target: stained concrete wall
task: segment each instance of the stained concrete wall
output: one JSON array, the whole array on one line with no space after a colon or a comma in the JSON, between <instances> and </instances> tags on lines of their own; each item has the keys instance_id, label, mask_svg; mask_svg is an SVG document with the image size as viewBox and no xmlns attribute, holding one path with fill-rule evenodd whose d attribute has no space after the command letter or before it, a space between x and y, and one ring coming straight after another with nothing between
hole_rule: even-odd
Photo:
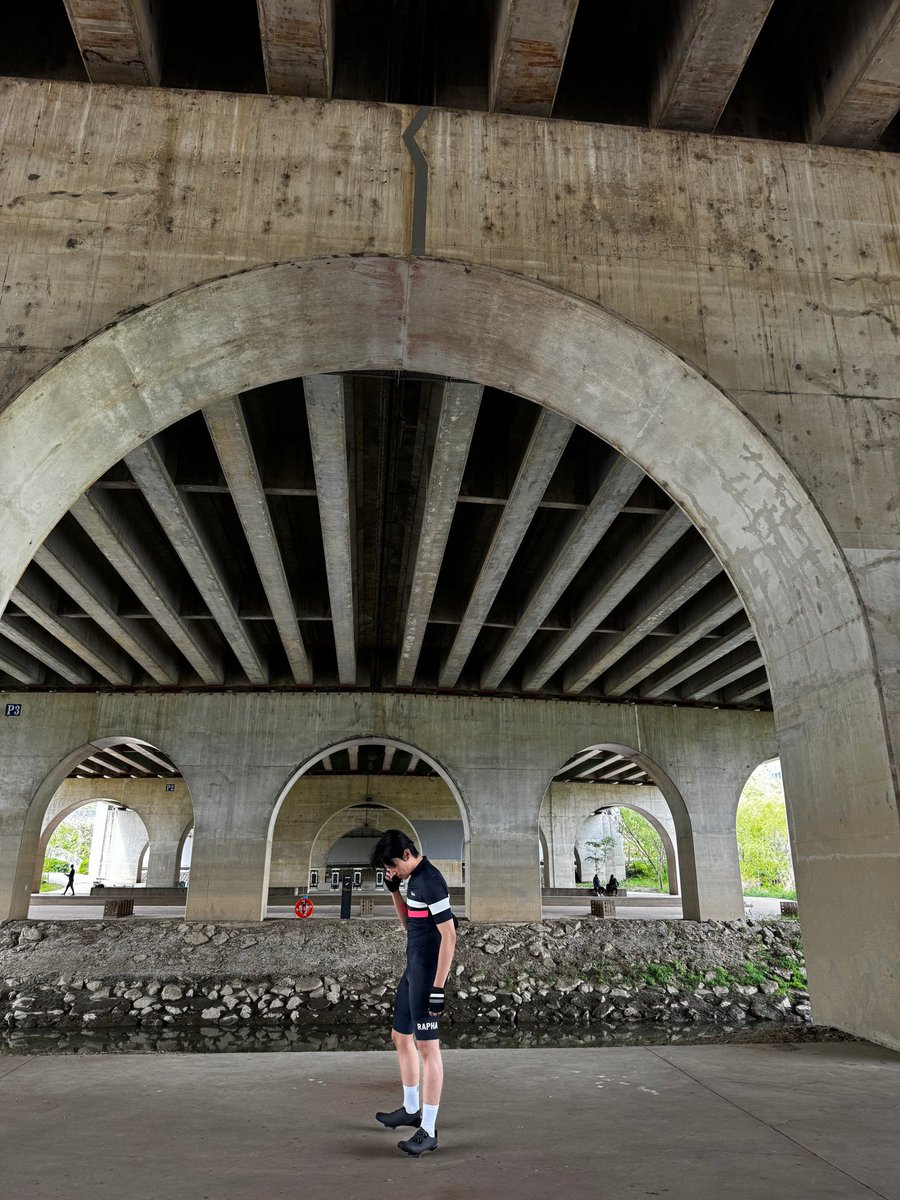
<instances>
[{"instance_id":1,"label":"stained concrete wall","mask_svg":"<svg viewBox=\"0 0 900 1200\"><path fill-rule=\"evenodd\" d=\"M148 832L143 822L136 812L119 808L115 805L100 801L96 807L88 872L91 884L98 880L109 886L132 886L136 881L138 864L144 848L148 843Z\"/></svg>"}]
</instances>

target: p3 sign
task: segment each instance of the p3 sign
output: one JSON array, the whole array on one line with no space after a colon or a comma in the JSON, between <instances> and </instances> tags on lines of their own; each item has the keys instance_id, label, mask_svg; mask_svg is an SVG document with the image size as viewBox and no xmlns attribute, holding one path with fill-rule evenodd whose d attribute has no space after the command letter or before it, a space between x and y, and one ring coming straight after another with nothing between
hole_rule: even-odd
<instances>
[{"instance_id":1,"label":"p3 sign","mask_svg":"<svg viewBox=\"0 0 900 1200\"><path fill-rule=\"evenodd\" d=\"M22 711L22 707L21 703L7 703L5 706L5 717L10 718L20 717Z\"/></svg>"}]
</instances>

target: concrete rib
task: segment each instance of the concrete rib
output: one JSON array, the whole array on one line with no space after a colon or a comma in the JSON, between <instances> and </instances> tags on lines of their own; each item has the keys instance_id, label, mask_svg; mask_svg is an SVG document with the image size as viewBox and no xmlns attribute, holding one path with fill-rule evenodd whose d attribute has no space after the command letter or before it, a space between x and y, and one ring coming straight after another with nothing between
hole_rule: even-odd
<instances>
[{"instance_id":1,"label":"concrete rib","mask_svg":"<svg viewBox=\"0 0 900 1200\"><path fill-rule=\"evenodd\" d=\"M87 685L94 682L94 677L84 664L72 655L42 628L30 620L26 621L7 616L0 620L0 632L10 641L71 683L79 685Z\"/></svg>"},{"instance_id":2,"label":"concrete rib","mask_svg":"<svg viewBox=\"0 0 900 1200\"><path fill-rule=\"evenodd\" d=\"M332 93L335 38L335 0L257 0L261 42L268 91L272 94L301 96L328 99Z\"/></svg>"},{"instance_id":3,"label":"concrete rib","mask_svg":"<svg viewBox=\"0 0 900 1200\"><path fill-rule=\"evenodd\" d=\"M547 117L552 111L578 6L577 0L501 0L495 7L489 98L489 110Z\"/></svg>"},{"instance_id":4,"label":"concrete rib","mask_svg":"<svg viewBox=\"0 0 900 1200\"><path fill-rule=\"evenodd\" d=\"M754 641L725 656L698 676L687 680L682 690L684 698L700 699L719 691L763 665L763 659L758 646Z\"/></svg>"},{"instance_id":5,"label":"concrete rib","mask_svg":"<svg viewBox=\"0 0 900 1200\"><path fill-rule=\"evenodd\" d=\"M635 613L623 633L609 634L597 648L588 647L579 654L564 674L563 691L567 693L579 693L606 671L664 621L668 619L721 572L721 565L704 544L696 546L678 566L674 572L656 587L638 597Z\"/></svg>"},{"instance_id":6,"label":"concrete rib","mask_svg":"<svg viewBox=\"0 0 900 1200\"><path fill-rule=\"evenodd\" d=\"M569 658L573 653L591 634L600 622L621 603L646 574L675 544L690 526L690 520L674 505L635 546L627 543L621 547L588 594L568 631L556 638L550 648L527 673L523 681L523 690L537 691Z\"/></svg>"},{"instance_id":7,"label":"concrete rib","mask_svg":"<svg viewBox=\"0 0 900 1200\"><path fill-rule=\"evenodd\" d=\"M682 629L670 638L659 641L652 639L640 647L621 664L618 670L609 674L604 685L610 695L620 695L629 691L729 619L743 610L743 605L727 578L716 585L713 596L702 597L679 614Z\"/></svg>"},{"instance_id":8,"label":"concrete rib","mask_svg":"<svg viewBox=\"0 0 900 1200\"><path fill-rule=\"evenodd\" d=\"M295 608L267 500L239 399L235 397L221 400L205 408L203 414L265 592L295 683L302 685L311 683L312 676L309 659L301 636Z\"/></svg>"},{"instance_id":9,"label":"concrete rib","mask_svg":"<svg viewBox=\"0 0 900 1200\"><path fill-rule=\"evenodd\" d=\"M101 576L71 542L58 529L52 532L35 554L34 562L91 617L94 622L147 672L154 681L162 685L176 685L179 677L179 663L176 655L139 622L117 616L118 597L115 588Z\"/></svg>"},{"instance_id":10,"label":"concrete rib","mask_svg":"<svg viewBox=\"0 0 900 1200\"><path fill-rule=\"evenodd\" d=\"M0 637L0 669L15 680L25 685L38 686L44 682L45 674L41 664L32 658L21 655L17 646Z\"/></svg>"},{"instance_id":11,"label":"concrete rib","mask_svg":"<svg viewBox=\"0 0 900 1200\"><path fill-rule=\"evenodd\" d=\"M532 521L575 426L571 422L543 408L540 414L504 510L493 536L447 658L440 672L439 683L441 687L454 687L488 615L505 577Z\"/></svg>"},{"instance_id":12,"label":"concrete rib","mask_svg":"<svg viewBox=\"0 0 900 1200\"><path fill-rule=\"evenodd\" d=\"M745 702L758 696L769 690L771 686L767 674L763 673L749 680L743 679L734 689L730 689L723 694L723 701L728 704Z\"/></svg>"},{"instance_id":13,"label":"concrete rib","mask_svg":"<svg viewBox=\"0 0 900 1200\"><path fill-rule=\"evenodd\" d=\"M401 687L412 686L432 605L483 392L482 386L466 383L452 382L444 385L438 429L418 540L414 570L398 662L396 684Z\"/></svg>"},{"instance_id":14,"label":"concrete rib","mask_svg":"<svg viewBox=\"0 0 900 1200\"><path fill-rule=\"evenodd\" d=\"M900 108L900 0L892 0L888 3L864 4L857 1L845 9L829 28L817 51L818 57L808 90L809 115L807 123L807 134L809 142L874 149Z\"/></svg>"},{"instance_id":15,"label":"concrete rib","mask_svg":"<svg viewBox=\"0 0 900 1200\"><path fill-rule=\"evenodd\" d=\"M613 464L595 495L544 575L537 583L526 602L517 624L492 657L482 672L481 685L483 689L493 689L499 686L588 557L607 531L643 476L640 467L620 456Z\"/></svg>"},{"instance_id":16,"label":"concrete rib","mask_svg":"<svg viewBox=\"0 0 900 1200\"><path fill-rule=\"evenodd\" d=\"M176 587L118 519L111 498L102 491L95 490L80 498L71 509L71 513L205 683L220 684L225 680L221 653L205 630L194 630L181 615Z\"/></svg>"},{"instance_id":17,"label":"concrete rib","mask_svg":"<svg viewBox=\"0 0 900 1200\"><path fill-rule=\"evenodd\" d=\"M662 675L655 676L648 685L640 689L640 696L650 698L658 698L737 648L754 639L754 633L741 612L727 624L721 637L709 642L705 642L694 651L694 653L675 661Z\"/></svg>"},{"instance_id":18,"label":"concrete rib","mask_svg":"<svg viewBox=\"0 0 900 1200\"><path fill-rule=\"evenodd\" d=\"M58 597L49 581L35 567L30 566L12 591L11 598L27 615L109 683L118 686L129 686L133 678L133 667L126 655L91 622L62 616L56 610Z\"/></svg>"},{"instance_id":19,"label":"concrete rib","mask_svg":"<svg viewBox=\"0 0 900 1200\"><path fill-rule=\"evenodd\" d=\"M668 40L662 48L659 67L650 98L649 119L651 127L713 132L755 44L773 4L773 0L686 0L675 8Z\"/></svg>"},{"instance_id":20,"label":"concrete rib","mask_svg":"<svg viewBox=\"0 0 900 1200\"><path fill-rule=\"evenodd\" d=\"M347 424L344 380L336 374L304 377L303 384L317 492L339 681L344 685L355 685L357 676L352 528L347 443Z\"/></svg>"},{"instance_id":21,"label":"concrete rib","mask_svg":"<svg viewBox=\"0 0 900 1200\"><path fill-rule=\"evenodd\" d=\"M255 684L268 683L268 670L258 650L248 634L226 582L218 548L207 538L194 514L190 498L179 493L164 463L156 443L151 439L126 456L124 461L231 648L249 681Z\"/></svg>"},{"instance_id":22,"label":"concrete rib","mask_svg":"<svg viewBox=\"0 0 900 1200\"><path fill-rule=\"evenodd\" d=\"M159 25L152 0L131 0L126 4L113 0L63 0L85 67L92 83L139 85L155 85L159 83L161 71L161 42Z\"/></svg>"}]
</instances>

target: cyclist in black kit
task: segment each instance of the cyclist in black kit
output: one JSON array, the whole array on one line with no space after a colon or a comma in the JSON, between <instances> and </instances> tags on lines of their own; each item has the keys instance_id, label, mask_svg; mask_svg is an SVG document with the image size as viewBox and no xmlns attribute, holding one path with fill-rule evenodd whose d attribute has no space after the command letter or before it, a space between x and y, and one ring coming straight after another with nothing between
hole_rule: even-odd
<instances>
[{"instance_id":1,"label":"cyclist in black kit","mask_svg":"<svg viewBox=\"0 0 900 1200\"><path fill-rule=\"evenodd\" d=\"M407 929L407 967L399 983L391 1036L397 1050L404 1097L403 1106L391 1112L376 1112L376 1119L387 1127L416 1126L415 1135L397 1144L406 1154L417 1156L437 1149L436 1121L443 1081L443 1068L439 1043L439 1022L445 1010L444 988L456 947L456 921L451 911L447 885L441 873L420 853L409 837L399 830L388 830L379 840L372 854L372 867L385 869L385 881L401 923ZM403 879L408 883L405 902L398 890ZM422 1059L421 1104L419 1084L419 1053Z\"/></svg>"}]
</instances>

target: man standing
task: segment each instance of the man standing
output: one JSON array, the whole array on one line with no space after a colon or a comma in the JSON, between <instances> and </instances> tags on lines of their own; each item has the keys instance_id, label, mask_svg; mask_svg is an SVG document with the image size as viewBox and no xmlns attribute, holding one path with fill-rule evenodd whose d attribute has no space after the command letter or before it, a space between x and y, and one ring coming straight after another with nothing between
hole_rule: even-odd
<instances>
[{"instance_id":1,"label":"man standing","mask_svg":"<svg viewBox=\"0 0 900 1200\"><path fill-rule=\"evenodd\" d=\"M403 1105L392 1112L376 1112L376 1119L387 1127L416 1126L415 1135L397 1144L406 1154L416 1156L438 1149L436 1122L443 1081L443 1068L439 1042L439 1020L445 1010L445 987L456 945L456 922L451 911L447 886L444 878L402 831L389 829L379 840L372 854L372 867L385 870L385 880L399 918L407 933L407 967L399 983L391 1036L397 1050L403 1091ZM398 891L403 880L408 883L405 901ZM419 1053L422 1059L421 1105L419 1079Z\"/></svg>"},{"instance_id":2,"label":"man standing","mask_svg":"<svg viewBox=\"0 0 900 1200\"><path fill-rule=\"evenodd\" d=\"M74 864L70 864L70 867L67 873L67 883L63 893L64 897L70 889L74 898L75 892L74 887L75 869Z\"/></svg>"}]
</instances>

